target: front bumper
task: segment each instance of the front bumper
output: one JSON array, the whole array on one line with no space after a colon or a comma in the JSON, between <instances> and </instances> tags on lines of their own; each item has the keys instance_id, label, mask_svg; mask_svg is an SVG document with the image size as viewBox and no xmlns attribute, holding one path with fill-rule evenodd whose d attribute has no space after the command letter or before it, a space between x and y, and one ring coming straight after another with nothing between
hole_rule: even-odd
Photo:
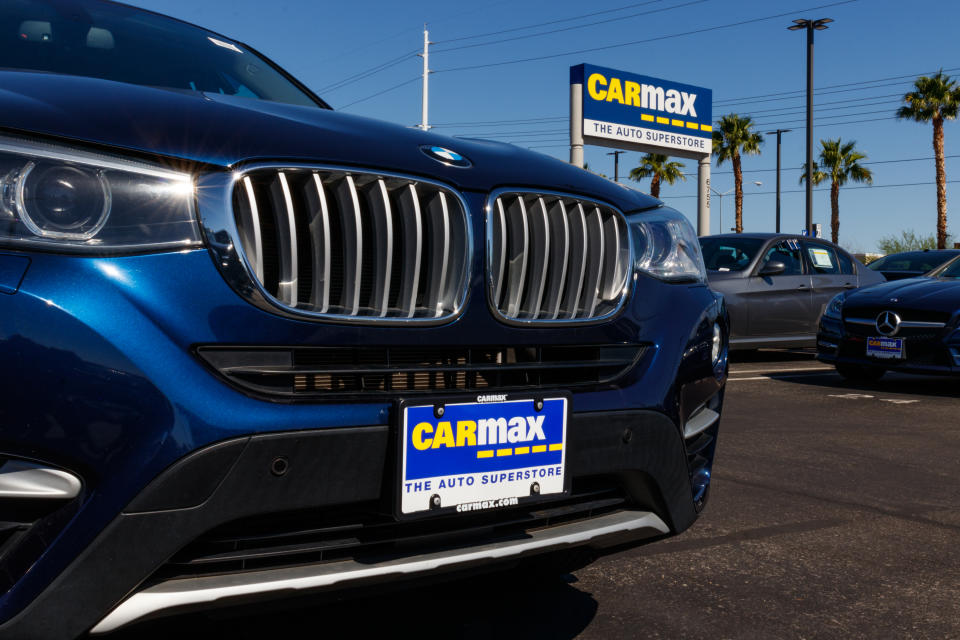
<instances>
[{"instance_id":1,"label":"front bumper","mask_svg":"<svg viewBox=\"0 0 960 640\"><path fill-rule=\"evenodd\" d=\"M420 548L369 576L338 570L334 581L315 562L298 560L297 567L319 567L304 585L309 590L374 579L392 579L405 570L448 571L476 561L511 560L573 544L596 546L663 535L658 519L674 534L690 527L706 497L718 423L703 417L720 413L727 361L712 365L710 351L714 323L726 327L725 310L705 286L669 285L638 277L628 306L614 322L551 332L506 326L491 320L479 268L470 288L473 301L460 319L442 327L393 328L328 325L273 316L244 302L226 285L206 251L105 259L30 254L30 266L14 293L0 295L0 353L6 365L0 373L9 395L0 406L0 454L38 461L69 471L83 480L83 492L51 521L40 545L0 599L0 638L70 638L104 621L99 631L145 615L207 605L206 581L183 589L182 579L206 580L208 576L170 577L168 561L214 528L246 518L362 504L384 509L395 482L391 464L395 401L389 397L330 402L269 401L246 395L218 378L194 356L195 345L522 345L644 343L650 347L637 368L615 384L573 394L569 470L575 482L602 479L623 494L619 506L596 521L570 522L536 542L478 556L457 552L438 561L435 548ZM291 470L281 477L270 474L270 463L279 456L288 458ZM187 603L154 597L173 588L190 595ZM476 539L469 545L473 552L502 541ZM277 593L267 588L258 597Z\"/></svg>"},{"instance_id":2,"label":"front bumper","mask_svg":"<svg viewBox=\"0 0 960 640\"><path fill-rule=\"evenodd\" d=\"M841 320L823 317L820 322L817 338L817 358L825 363L876 367L904 373L932 375L960 375L960 329L956 329L952 322L942 330L907 333L895 336L904 338L905 359L879 359L866 356L866 342L868 337L879 335L878 331L860 328L855 331L848 330Z\"/></svg>"},{"instance_id":3,"label":"front bumper","mask_svg":"<svg viewBox=\"0 0 960 640\"><path fill-rule=\"evenodd\" d=\"M19 638L68 638L94 625L94 633L106 632L148 617L259 599L286 597L293 592L320 590L458 570L479 564L507 562L576 545L601 549L682 531L696 519L684 440L671 420L655 411L575 413L570 424L568 469L577 495L580 482L594 489L600 483L623 498L600 512L597 499L587 505L592 513L562 505L575 519L554 517L555 525L535 519L527 512L510 517L509 510L485 514L461 530L458 516L447 516L443 535L431 534L428 541L419 541L421 530L403 537L401 545L360 544L347 556L325 561L317 539L302 540L300 553L290 551L288 535L284 553L271 561L260 547L243 556L241 562L259 561L258 570L222 572L220 565L204 566L172 567L168 560L218 526L268 514L331 514L344 505L368 505L374 511L385 507L384 487L390 487L388 456L390 429L384 426L304 431L246 437L218 443L186 457L153 481L35 601L0 630ZM288 471L281 476L271 473L271 462L281 455L289 460ZM249 527L265 537L262 519ZM423 525L415 522L405 526L416 530ZM542 503L536 509L550 509L550 503ZM716 422L709 429L715 439Z\"/></svg>"}]
</instances>

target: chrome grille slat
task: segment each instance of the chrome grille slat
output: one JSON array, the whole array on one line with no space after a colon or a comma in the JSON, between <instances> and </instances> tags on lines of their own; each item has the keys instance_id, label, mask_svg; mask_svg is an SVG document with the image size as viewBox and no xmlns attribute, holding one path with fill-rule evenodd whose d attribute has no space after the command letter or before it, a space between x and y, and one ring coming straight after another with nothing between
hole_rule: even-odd
<instances>
[{"instance_id":1,"label":"chrome grille slat","mask_svg":"<svg viewBox=\"0 0 960 640\"><path fill-rule=\"evenodd\" d=\"M284 172L278 172L277 179L271 186L271 195L279 245L280 266L278 288L278 299L285 304L295 307L298 301L298 254L296 224L291 196L288 183Z\"/></svg>"},{"instance_id":2,"label":"chrome grille slat","mask_svg":"<svg viewBox=\"0 0 960 640\"><path fill-rule=\"evenodd\" d=\"M589 261L587 280L583 294L585 298L581 308L583 317L591 317L595 311L599 296L599 289L601 281L605 255L605 239L602 218L599 209L595 207L588 217L589 245L588 251Z\"/></svg>"},{"instance_id":3,"label":"chrome grille slat","mask_svg":"<svg viewBox=\"0 0 960 640\"><path fill-rule=\"evenodd\" d=\"M548 209L548 217L550 221L551 243L553 253L556 257L549 263L548 285L546 289L547 300L544 305L544 316L550 319L555 319L559 316L561 300L563 295L570 253L570 234L568 216L562 199L556 199Z\"/></svg>"},{"instance_id":4,"label":"chrome grille slat","mask_svg":"<svg viewBox=\"0 0 960 640\"><path fill-rule=\"evenodd\" d=\"M313 264L313 275L312 304L322 313L328 312L330 304L331 249L330 213L327 202L326 193L319 174L314 172L311 179L305 187L305 198L308 205L308 227L314 242L314 248L312 256ZM244 179L249 182L249 177Z\"/></svg>"},{"instance_id":5,"label":"chrome grille slat","mask_svg":"<svg viewBox=\"0 0 960 640\"><path fill-rule=\"evenodd\" d=\"M401 306L401 315L408 318L412 317L416 311L416 302L419 284L422 258L422 248L423 226L419 198L415 185L409 184L407 189L402 189L400 195L401 207L407 214L406 218L402 218L404 245L404 256L402 270L402 280L400 296Z\"/></svg>"},{"instance_id":6,"label":"chrome grille slat","mask_svg":"<svg viewBox=\"0 0 960 640\"><path fill-rule=\"evenodd\" d=\"M494 291L493 300L498 301L501 299L504 275L506 266L507 252L506 239L506 219L502 201L497 199L495 205L493 228L493 246L495 253L492 257L491 264L493 271L491 280L493 283Z\"/></svg>"},{"instance_id":7,"label":"chrome grille slat","mask_svg":"<svg viewBox=\"0 0 960 640\"><path fill-rule=\"evenodd\" d=\"M561 194L504 190L494 194L488 208L488 279L492 306L505 320L523 323L576 322L592 321L612 316L625 301L627 277L631 266L631 248L625 217L613 208L587 199Z\"/></svg>"},{"instance_id":8,"label":"chrome grille slat","mask_svg":"<svg viewBox=\"0 0 960 640\"><path fill-rule=\"evenodd\" d=\"M233 179L233 205L237 231L237 246L247 276L257 286L246 289L239 282L236 289L258 306L324 319L368 321L439 322L459 315L466 295L469 261L472 248L465 207L459 195L442 185L414 178L371 172L297 165L260 167L241 173Z\"/></svg>"},{"instance_id":9,"label":"chrome grille slat","mask_svg":"<svg viewBox=\"0 0 960 640\"><path fill-rule=\"evenodd\" d=\"M564 295L563 313L565 318L575 319L577 316L579 299L582 292L587 266L587 250L588 238L586 214L581 203L577 203L575 211L570 214L573 220L570 226L571 238L570 242L571 250L570 262L571 266L571 276L567 281L567 285Z\"/></svg>"},{"instance_id":10,"label":"chrome grille slat","mask_svg":"<svg viewBox=\"0 0 960 640\"><path fill-rule=\"evenodd\" d=\"M509 318L518 316L526 282L526 276L529 242L529 228L526 208L522 198L518 196L514 199L513 206L508 206L508 239L505 244L509 253L507 262L509 273L506 306L506 314Z\"/></svg>"},{"instance_id":11,"label":"chrome grille slat","mask_svg":"<svg viewBox=\"0 0 960 640\"><path fill-rule=\"evenodd\" d=\"M530 231L530 278L525 301L521 308L521 317L535 319L540 315L543 296L546 285L547 270L549 265L551 245L550 226L543 198L537 198L527 210L528 218L528 227Z\"/></svg>"},{"instance_id":12,"label":"chrome grille slat","mask_svg":"<svg viewBox=\"0 0 960 640\"><path fill-rule=\"evenodd\" d=\"M373 297L371 306L375 314L381 317L385 317L388 311L393 259L393 218L391 206L385 182L381 179L377 179L370 191L370 209L373 214L375 275Z\"/></svg>"},{"instance_id":13,"label":"chrome grille slat","mask_svg":"<svg viewBox=\"0 0 960 640\"><path fill-rule=\"evenodd\" d=\"M244 190L243 197L239 198L240 206L237 215L245 219L245 224L241 226L242 243L249 247L248 258L257 278L262 281L264 277L263 270L263 247L261 231L261 224L258 206L252 183L249 177L244 177L243 182Z\"/></svg>"},{"instance_id":14,"label":"chrome grille slat","mask_svg":"<svg viewBox=\"0 0 960 640\"><path fill-rule=\"evenodd\" d=\"M428 273L428 296L427 307L434 309L437 316L442 313L438 302L445 288L450 255L451 233L448 206L444 192L440 192L431 199L428 208L433 228L432 239L433 239L431 267Z\"/></svg>"},{"instance_id":15,"label":"chrome grille slat","mask_svg":"<svg viewBox=\"0 0 960 640\"><path fill-rule=\"evenodd\" d=\"M358 193L352 176L347 174L337 187L337 195L340 205L344 252L344 283L342 307L348 315L355 316L359 312L363 251L363 233Z\"/></svg>"}]
</instances>

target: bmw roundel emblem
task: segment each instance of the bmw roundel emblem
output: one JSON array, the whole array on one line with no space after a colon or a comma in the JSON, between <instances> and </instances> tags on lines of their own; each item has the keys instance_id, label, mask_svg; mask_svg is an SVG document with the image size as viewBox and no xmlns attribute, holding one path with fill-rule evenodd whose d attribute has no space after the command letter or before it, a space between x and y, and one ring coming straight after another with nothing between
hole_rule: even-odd
<instances>
[{"instance_id":1,"label":"bmw roundel emblem","mask_svg":"<svg viewBox=\"0 0 960 640\"><path fill-rule=\"evenodd\" d=\"M420 147L423 152L430 157L446 165L458 167L468 167L472 164L468 159L458 153L443 147L429 145L425 145Z\"/></svg>"}]
</instances>

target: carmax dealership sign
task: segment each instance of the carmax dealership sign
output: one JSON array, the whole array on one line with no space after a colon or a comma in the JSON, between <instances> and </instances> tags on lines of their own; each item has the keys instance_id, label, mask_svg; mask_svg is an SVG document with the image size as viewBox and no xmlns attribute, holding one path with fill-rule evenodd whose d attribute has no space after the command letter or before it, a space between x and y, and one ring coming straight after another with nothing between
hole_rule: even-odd
<instances>
[{"instance_id":1,"label":"carmax dealership sign","mask_svg":"<svg viewBox=\"0 0 960 640\"><path fill-rule=\"evenodd\" d=\"M614 146L604 141L619 141L615 146L632 147L655 147L673 155L697 157L710 154L712 147L712 90L651 77L585 64L570 67L571 85L582 85L582 133L586 142Z\"/></svg>"}]
</instances>

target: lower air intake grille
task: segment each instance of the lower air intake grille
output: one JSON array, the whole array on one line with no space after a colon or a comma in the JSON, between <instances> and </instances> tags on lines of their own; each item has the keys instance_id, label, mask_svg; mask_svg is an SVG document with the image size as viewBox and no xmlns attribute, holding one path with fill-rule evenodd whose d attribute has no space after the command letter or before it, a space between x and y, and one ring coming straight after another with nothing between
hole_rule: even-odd
<instances>
[{"instance_id":1,"label":"lower air intake grille","mask_svg":"<svg viewBox=\"0 0 960 640\"><path fill-rule=\"evenodd\" d=\"M233 204L240 245L251 275L271 299L284 308L313 315L356 320L439 320L459 314L465 296L470 248L468 225L462 201L450 190L428 182L371 173L286 167L250 170L235 182Z\"/></svg>"},{"instance_id":2,"label":"lower air intake grille","mask_svg":"<svg viewBox=\"0 0 960 640\"><path fill-rule=\"evenodd\" d=\"M352 395L449 391L470 391L486 389L571 388L612 384L635 366L646 349L642 344L515 347L321 347L261 348L213 346L197 348L198 355L235 386L263 395L284 397L325 398L335 395Z\"/></svg>"},{"instance_id":3,"label":"lower air intake grille","mask_svg":"<svg viewBox=\"0 0 960 640\"><path fill-rule=\"evenodd\" d=\"M527 323L588 321L608 317L618 310L625 296L631 251L628 230L623 216L611 207L580 198L535 192L504 192L495 196L491 204L488 222L488 277L492 304L504 319Z\"/></svg>"},{"instance_id":4,"label":"lower air intake grille","mask_svg":"<svg viewBox=\"0 0 960 640\"><path fill-rule=\"evenodd\" d=\"M630 504L614 479L602 477L575 479L570 497L552 502L470 515L460 515L420 521L398 522L378 508L378 504L362 504L346 507L258 516L225 525L204 535L177 554L153 577L153 581L349 559L371 563L435 550L492 543L524 535L527 531L546 528L630 508Z\"/></svg>"}]
</instances>

